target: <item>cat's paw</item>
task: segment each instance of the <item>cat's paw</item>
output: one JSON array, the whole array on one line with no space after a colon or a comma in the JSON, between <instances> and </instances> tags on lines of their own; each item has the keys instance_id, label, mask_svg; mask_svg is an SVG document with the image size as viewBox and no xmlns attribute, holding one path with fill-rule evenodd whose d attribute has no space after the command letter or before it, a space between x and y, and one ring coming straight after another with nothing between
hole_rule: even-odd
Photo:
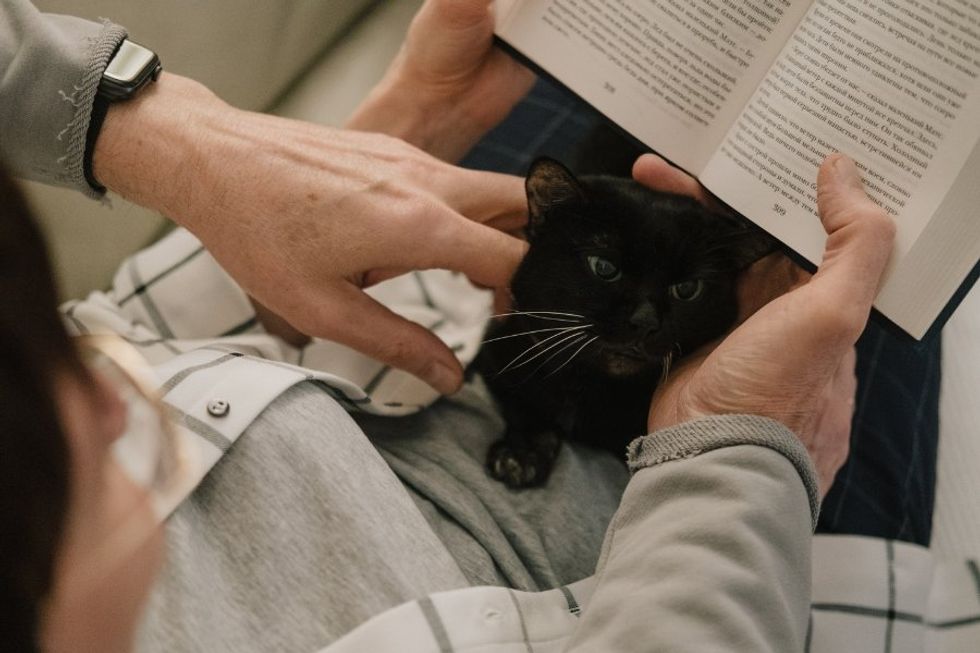
<instances>
[{"instance_id":1,"label":"cat's paw","mask_svg":"<svg viewBox=\"0 0 980 653\"><path fill-rule=\"evenodd\" d=\"M550 474L553 460L544 460L538 452L528 448L513 446L504 440L500 440L492 445L487 456L487 468L491 477L502 482L511 489L520 489L532 487L543 484Z\"/></svg>"}]
</instances>

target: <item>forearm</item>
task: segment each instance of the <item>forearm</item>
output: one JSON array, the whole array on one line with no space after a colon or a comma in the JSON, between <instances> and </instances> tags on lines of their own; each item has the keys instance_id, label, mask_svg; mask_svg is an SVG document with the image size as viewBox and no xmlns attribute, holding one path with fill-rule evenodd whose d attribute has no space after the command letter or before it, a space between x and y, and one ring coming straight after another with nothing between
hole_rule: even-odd
<instances>
[{"instance_id":1,"label":"forearm","mask_svg":"<svg viewBox=\"0 0 980 653\"><path fill-rule=\"evenodd\" d=\"M810 582L810 540L816 484L804 451L790 432L760 418L714 417L715 427L734 427L734 439L705 434L692 422L648 436L649 449L632 452L635 472L607 535L599 565L597 586L569 649L575 651L708 651L712 650L785 651L800 650L806 632ZM750 427L762 425L766 440L740 439L759 444L735 444L747 420ZM703 445L711 439L722 447L701 453Z\"/></svg>"},{"instance_id":2,"label":"forearm","mask_svg":"<svg viewBox=\"0 0 980 653\"><path fill-rule=\"evenodd\" d=\"M84 179L83 163L86 137L94 97L102 72L115 49L126 35L122 28L110 23L100 24L67 16L43 14L25 0L4 0L0 5L0 158L20 177L73 188L96 196Z\"/></svg>"}]
</instances>

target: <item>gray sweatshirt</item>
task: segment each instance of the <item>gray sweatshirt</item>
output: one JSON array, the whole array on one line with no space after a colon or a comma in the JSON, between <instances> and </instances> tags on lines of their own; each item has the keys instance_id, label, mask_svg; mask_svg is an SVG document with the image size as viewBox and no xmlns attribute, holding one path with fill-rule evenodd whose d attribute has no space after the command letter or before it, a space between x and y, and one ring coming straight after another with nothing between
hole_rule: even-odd
<instances>
[{"instance_id":1,"label":"gray sweatshirt","mask_svg":"<svg viewBox=\"0 0 980 653\"><path fill-rule=\"evenodd\" d=\"M326 645L377 612L428 593L474 584L500 584L526 590L546 589L596 572L599 581L571 648L583 651L801 651L809 607L810 539L818 508L815 475L805 451L793 434L774 421L750 416L710 417L639 438L629 449L630 474L612 457L576 447L565 447L549 487L528 493L511 493L481 472L486 446L500 435L500 417L479 383L411 419L349 418L328 395L304 384L284 394L254 423L168 523L170 559L153 596L139 642L142 650L314 650ZM91 192L82 175L82 160L92 101L103 67L125 32L117 26L41 14L24 0L4 0L0 7L0 156L16 175Z\"/></svg>"},{"instance_id":2,"label":"gray sweatshirt","mask_svg":"<svg viewBox=\"0 0 980 653\"><path fill-rule=\"evenodd\" d=\"M125 29L110 23L99 24L69 16L42 14L29 2L18 0L4 0L0 5L0 158L18 177L74 188L92 196L96 196L84 178L83 157L93 101L102 72L115 49L126 35Z\"/></svg>"}]
</instances>

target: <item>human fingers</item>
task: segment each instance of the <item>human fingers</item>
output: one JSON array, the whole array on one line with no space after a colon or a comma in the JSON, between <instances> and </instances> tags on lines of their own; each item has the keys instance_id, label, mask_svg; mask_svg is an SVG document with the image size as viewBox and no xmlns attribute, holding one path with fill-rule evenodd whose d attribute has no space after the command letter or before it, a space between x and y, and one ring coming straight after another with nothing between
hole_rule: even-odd
<instances>
[{"instance_id":1,"label":"human fingers","mask_svg":"<svg viewBox=\"0 0 980 653\"><path fill-rule=\"evenodd\" d=\"M841 325L847 332L848 337L857 338L863 328L892 251L896 227L890 216L865 193L858 170L851 159L841 154L832 154L823 162L818 175L818 204L821 220L828 234L824 255L818 271L812 281L812 287L837 304L837 318L847 322Z\"/></svg>"},{"instance_id":2,"label":"human fingers","mask_svg":"<svg viewBox=\"0 0 980 653\"><path fill-rule=\"evenodd\" d=\"M872 299L890 251L894 227L864 193L854 170L835 171L835 157L826 162L820 172L821 218L829 234L824 260L816 276L766 304L744 321L685 379L674 384L673 393L655 397L651 421L661 426L704 414L744 413L763 415L779 420L812 445L831 441L812 437L830 423L839 433L848 415L840 412L843 402L832 403L833 411L824 415L823 393L844 387L842 362L846 362L866 322ZM835 456L825 456L825 470L836 464Z\"/></svg>"},{"instance_id":3,"label":"human fingers","mask_svg":"<svg viewBox=\"0 0 980 653\"><path fill-rule=\"evenodd\" d=\"M456 173L446 180L440 189L450 206L471 220L482 223L492 223L495 227L507 230L526 223L527 209L527 199L523 177L499 173L455 168Z\"/></svg>"},{"instance_id":4,"label":"human fingers","mask_svg":"<svg viewBox=\"0 0 980 653\"><path fill-rule=\"evenodd\" d=\"M503 315L509 313L513 307L513 298L509 288L501 288L494 289L493 308L493 315Z\"/></svg>"},{"instance_id":5,"label":"human fingers","mask_svg":"<svg viewBox=\"0 0 980 653\"><path fill-rule=\"evenodd\" d=\"M281 338L294 347L304 347L309 341L309 336L301 332L281 316L265 306L253 297L249 296L249 300L255 310L256 318L266 331Z\"/></svg>"},{"instance_id":6,"label":"human fingers","mask_svg":"<svg viewBox=\"0 0 980 653\"><path fill-rule=\"evenodd\" d=\"M363 276L361 288L369 288L383 282L403 275L412 272L412 269L400 267L380 267L369 271Z\"/></svg>"},{"instance_id":7,"label":"human fingers","mask_svg":"<svg viewBox=\"0 0 980 653\"><path fill-rule=\"evenodd\" d=\"M780 355L778 361L783 369L819 369L830 375L840 359L854 344L866 325L872 302L892 249L894 225L890 217L865 194L858 172L852 161L843 155L830 155L822 165L818 177L818 206L821 220L828 234L823 258L818 270L810 280L779 299L764 306L744 324L751 328L754 322L763 322L768 334L779 342ZM749 328L747 338L755 333Z\"/></svg>"},{"instance_id":8,"label":"human fingers","mask_svg":"<svg viewBox=\"0 0 980 653\"><path fill-rule=\"evenodd\" d=\"M527 242L487 226L463 219L450 222L441 229L431 234L425 246L425 251L418 251L418 267L447 269L463 273L475 284L490 288L506 287L527 251Z\"/></svg>"},{"instance_id":9,"label":"human fingers","mask_svg":"<svg viewBox=\"0 0 980 653\"><path fill-rule=\"evenodd\" d=\"M510 175L470 170L456 169L459 173L450 183L452 187L443 186L441 192L446 198L448 208L458 211L465 219L453 219L447 210L432 228L427 229L425 239L417 248L403 251L399 264L419 268L442 268L464 273L475 283L488 287L501 287L507 285L527 250L527 243L511 234L526 223L527 203L523 179Z\"/></svg>"},{"instance_id":10,"label":"human fingers","mask_svg":"<svg viewBox=\"0 0 980 653\"><path fill-rule=\"evenodd\" d=\"M516 237L522 238L525 237L524 230L527 225L528 220L528 216L526 211L519 213L510 213L499 216L486 221L483 224Z\"/></svg>"},{"instance_id":11,"label":"human fingers","mask_svg":"<svg viewBox=\"0 0 980 653\"><path fill-rule=\"evenodd\" d=\"M644 154L638 158L633 167L632 174L635 180L653 189L662 191L691 196L703 203L708 204L712 201L709 194L705 190L694 178L677 168L671 165L659 156L652 154Z\"/></svg>"},{"instance_id":12,"label":"human fingers","mask_svg":"<svg viewBox=\"0 0 980 653\"><path fill-rule=\"evenodd\" d=\"M409 41L421 70L432 73L434 77L448 76L444 81L453 82L455 77L468 75L473 68L481 64L484 56L492 41L493 21L490 9L490 0L428 0L418 12L411 27Z\"/></svg>"},{"instance_id":13,"label":"human fingers","mask_svg":"<svg viewBox=\"0 0 980 653\"><path fill-rule=\"evenodd\" d=\"M394 313L356 287L345 284L331 292L325 301L322 297L309 306L323 306L323 316L311 311L309 316L310 322L305 332L339 342L390 366L404 370L418 377L443 394L451 394L458 389L462 381L462 370L459 362L449 348L429 330Z\"/></svg>"},{"instance_id":14,"label":"human fingers","mask_svg":"<svg viewBox=\"0 0 980 653\"><path fill-rule=\"evenodd\" d=\"M894 227L890 219L864 192L856 169L850 159L833 155L822 165L818 179L821 219L829 234L822 263L816 274L806 283L762 307L731 334L725 345L736 351L754 351L757 355L768 352L764 357L768 379L759 377L760 395L776 392L783 395L787 409L781 419L797 432L804 431L819 412L813 410L816 396L833 376L865 327L873 298L892 247Z\"/></svg>"},{"instance_id":15,"label":"human fingers","mask_svg":"<svg viewBox=\"0 0 980 653\"><path fill-rule=\"evenodd\" d=\"M464 29L487 22L492 17L491 10L492 0L428 0L424 10L426 15L430 15L441 21L443 27L453 27Z\"/></svg>"}]
</instances>

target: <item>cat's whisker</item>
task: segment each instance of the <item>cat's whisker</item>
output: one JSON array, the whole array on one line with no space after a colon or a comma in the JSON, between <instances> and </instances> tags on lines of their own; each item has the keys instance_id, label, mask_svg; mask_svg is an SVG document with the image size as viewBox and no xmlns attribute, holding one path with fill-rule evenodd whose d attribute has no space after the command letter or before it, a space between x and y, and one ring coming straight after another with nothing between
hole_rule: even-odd
<instances>
[{"instance_id":1,"label":"cat's whisker","mask_svg":"<svg viewBox=\"0 0 980 653\"><path fill-rule=\"evenodd\" d=\"M484 340L484 344L507 339L525 336L540 333L555 331L569 331L582 329L590 325L582 325L578 326L557 327L537 329L518 333L501 336Z\"/></svg>"},{"instance_id":2,"label":"cat's whisker","mask_svg":"<svg viewBox=\"0 0 980 653\"><path fill-rule=\"evenodd\" d=\"M583 320L585 316L572 313L568 313L549 311L512 311L512 312L493 315L489 318L493 318L515 316L524 316L543 320L567 322L579 322Z\"/></svg>"},{"instance_id":3,"label":"cat's whisker","mask_svg":"<svg viewBox=\"0 0 980 653\"><path fill-rule=\"evenodd\" d=\"M500 316L507 315L554 315L572 317L580 318L585 316L580 314L568 312L563 312L547 310L536 310L534 311L511 311L500 315Z\"/></svg>"},{"instance_id":4,"label":"cat's whisker","mask_svg":"<svg viewBox=\"0 0 980 653\"><path fill-rule=\"evenodd\" d=\"M667 352L663 357L662 362L662 369L659 384L663 384L666 380L670 371L670 370L674 356L673 350Z\"/></svg>"},{"instance_id":5,"label":"cat's whisker","mask_svg":"<svg viewBox=\"0 0 980 653\"><path fill-rule=\"evenodd\" d=\"M558 338L564 338L572 328L571 327L562 329L559 333L553 334L542 340L537 340L532 337L533 343L515 357L503 368L497 372L497 377L498 376L506 371L525 356L538 348Z\"/></svg>"},{"instance_id":6,"label":"cat's whisker","mask_svg":"<svg viewBox=\"0 0 980 653\"><path fill-rule=\"evenodd\" d=\"M515 357L503 368L497 372L497 376L503 373L523 357L536 349L557 338L562 338L567 335L570 327L562 329L559 333L553 334L542 340L536 340L532 337L533 343Z\"/></svg>"},{"instance_id":7,"label":"cat's whisker","mask_svg":"<svg viewBox=\"0 0 980 653\"><path fill-rule=\"evenodd\" d=\"M555 347L582 334L578 327L574 327L578 331L573 333L557 334L548 339L552 339L559 335L563 336L556 342L543 349L525 360L519 363L518 362L522 357L538 346L545 343L543 341L527 349L514 359L500 371L500 375L509 370L517 369L524 366ZM574 329L570 327L569 331Z\"/></svg>"},{"instance_id":8,"label":"cat's whisker","mask_svg":"<svg viewBox=\"0 0 980 653\"><path fill-rule=\"evenodd\" d=\"M600 336L594 336L586 342L577 350L560 366L546 376L545 379L558 373L562 369L569 364L587 347L597 340Z\"/></svg>"},{"instance_id":9,"label":"cat's whisker","mask_svg":"<svg viewBox=\"0 0 980 653\"><path fill-rule=\"evenodd\" d=\"M532 371L524 381L526 382L533 378L538 372L545 368L548 363L563 352L576 345L582 342L589 335L584 333L579 333L576 338L564 342L567 343L554 352Z\"/></svg>"}]
</instances>

